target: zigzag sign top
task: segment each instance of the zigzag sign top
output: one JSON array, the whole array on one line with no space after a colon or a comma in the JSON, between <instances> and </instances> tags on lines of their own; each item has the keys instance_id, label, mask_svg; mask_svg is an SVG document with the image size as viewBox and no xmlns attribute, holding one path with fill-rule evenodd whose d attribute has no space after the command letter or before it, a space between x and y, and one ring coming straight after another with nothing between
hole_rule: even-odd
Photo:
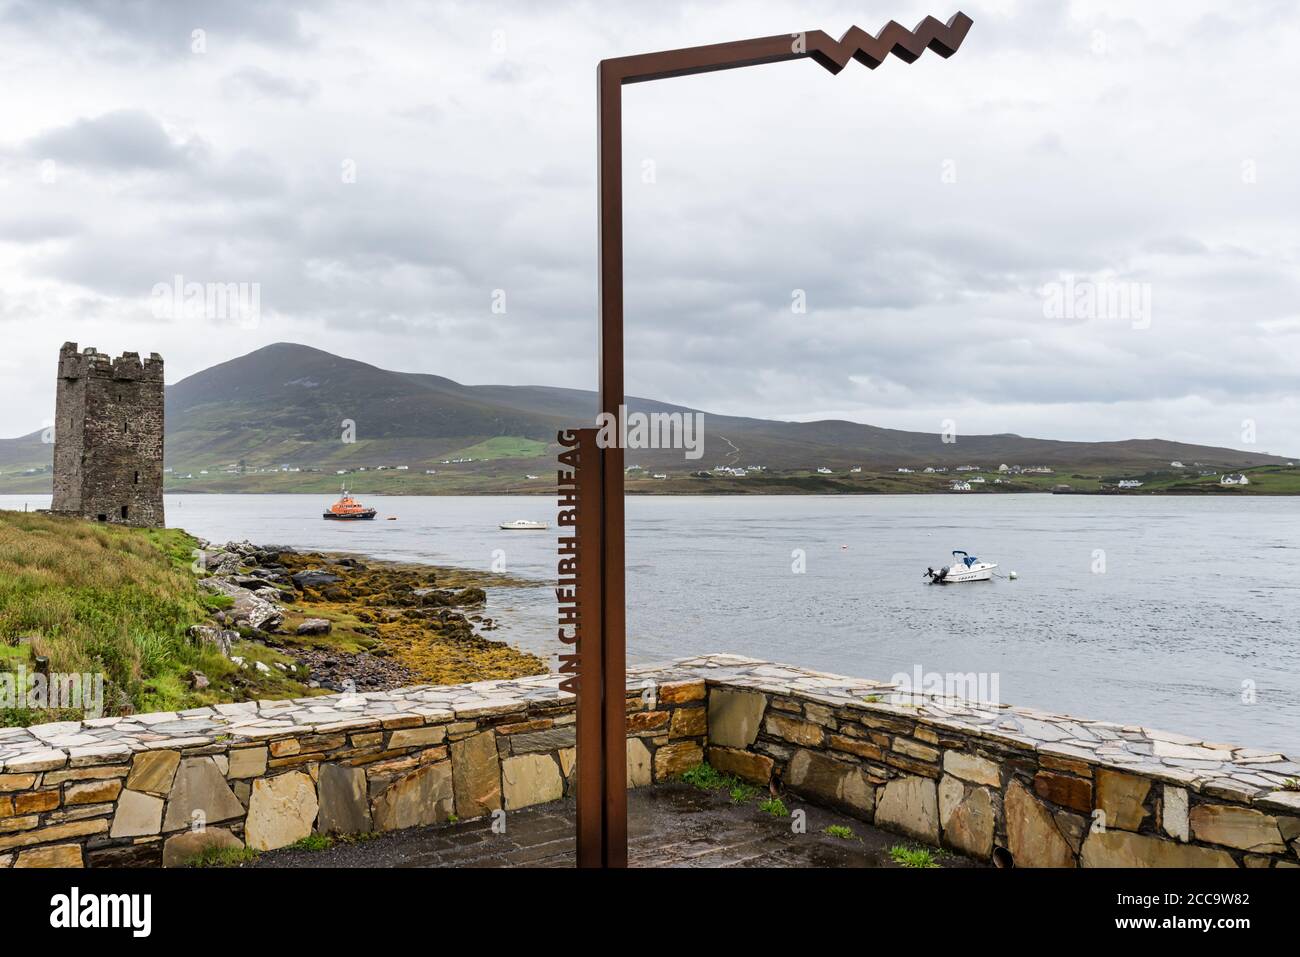
<instances>
[{"instance_id":1,"label":"zigzag sign top","mask_svg":"<svg viewBox=\"0 0 1300 957\"><path fill-rule=\"evenodd\" d=\"M852 58L874 70L891 53L908 63L915 61L928 48L946 58L958 50L972 24L971 18L959 11L944 23L928 15L912 31L891 20L875 37L858 27L851 27L837 42L822 30L608 59L600 62L600 75L605 80L624 84L735 68L771 62L811 58L833 74L838 74Z\"/></svg>"}]
</instances>

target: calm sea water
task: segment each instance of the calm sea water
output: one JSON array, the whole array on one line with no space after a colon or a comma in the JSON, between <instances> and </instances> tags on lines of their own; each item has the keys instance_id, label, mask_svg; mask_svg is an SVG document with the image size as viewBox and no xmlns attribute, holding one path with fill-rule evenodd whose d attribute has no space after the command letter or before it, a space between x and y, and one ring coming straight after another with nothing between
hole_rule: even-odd
<instances>
[{"instance_id":1,"label":"calm sea water","mask_svg":"<svg viewBox=\"0 0 1300 957\"><path fill-rule=\"evenodd\" d=\"M914 671L997 674L999 700L1085 716L1147 725L1223 741L1300 751L1300 507L1288 498L1210 499L1020 495L628 498L628 659L638 662L723 650L870 678ZM367 498L390 522L328 524L318 517L329 501L319 496L167 496L168 522L215 541L239 539L487 570L500 549L510 573L540 579L536 588L496 590L489 600L503 627L494 635L547 655L555 654L554 600L544 580L554 577L554 532L501 532L498 521L519 518L555 521L550 498L448 497ZM923 584L924 568L944 564L957 547L1019 573L1019 580L941 587ZM49 497L0 495L0 508L46 507ZM807 570L796 574L796 549L802 552Z\"/></svg>"}]
</instances>

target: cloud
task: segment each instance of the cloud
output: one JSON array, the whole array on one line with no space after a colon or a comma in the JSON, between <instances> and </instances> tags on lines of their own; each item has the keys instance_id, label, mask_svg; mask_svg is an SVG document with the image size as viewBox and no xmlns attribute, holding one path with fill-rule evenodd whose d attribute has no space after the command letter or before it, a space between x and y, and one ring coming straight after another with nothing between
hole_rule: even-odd
<instances>
[{"instance_id":1,"label":"cloud","mask_svg":"<svg viewBox=\"0 0 1300 957\"><path fill-rule=\"evenodd\" d=\"M960 416L964 430L1114 440L1140 433L1237 446L1242 418L1254 418L1273 449L1300 452L1297 316L1300 264L1292 213L1300 207L1300 132L1285 124L1300 66L1288 44L1300 15L1280 3L1226 11L1213 58L1192 55L1216 29L1212 2L1080 5L1002 0L966 7L976 22L960 54L828 74L809 64L784 64L628 87L624 97L627 389L719 412L800 418L831 414L890 427L936 429L943 417ZM64 338L114 350L163 351L172 379L271 342L295 339L385 366L467 380L588 386L594 384L597 287L594 64L602 57L802 29L880 28L851 3L814 0L795 11L773 0L656 6L440 2L418 5L381 0L365 5L128 4L119 18L104 4L11 4L0 55L25 64L41 102L17 105L0 158L0 323L42 315L22 349L16 394L52 396L52 359ZM161 323L149 312L149 289L179 274L192 281L260 283L261 327ZM1049 318L1043 288L1064 278L1149 289L1153 315L1145 327L1121 317ZM0 434L31 431L49 409L0 403ZM887 15L913 23L932 8L907 0ZM206 29L207 53L190 52L190 29ZM59 167L54 182L41 180L41 159Z\"/></svg>"},{"instance_id":2,"label":"cloud","mask_svg":"<svg viewBox=\"0 0 1300 957\"><path fill-rule=\"evenodd\" d=\"M193 164L205 150L200 140L180 141L173 139L155 117L141 110L122 109L91 118L80 118L70 124L39 135L28 142L26 152L35 158L118 171L176 169Z\"/></svg>"},{"instance_id":3,"label":"cloud","mask_svg":"<svg viewBox=\"0 0 1300 957\"><path fill-rule=\"evenodd\" d=\"M260 0L223 0L219 3L191 0L9 0L0 11L0 24L52 45L74 44L78 53L101 57L141 59L155 57L188 57L194 54L195 31L200 31L205 43L217 49L244 42L281 49L309 48L314 38L303 28L301 11L288 4L265 3ZM321 3L316 9L326 12L329 4Z\"/></svg>"},{"instance_id":4,"label":"cloud","mask_svg":"<svg viewBox=\"0 0 1300 957\"><path fill-rule=\"evenodd\" d=\"M222 80L222 88L228 95L250 99L287 100L304 105L319 93L319 84L310 80L300 80L273 73L260 67L248 66L230 74Z\"/></svg>"}]
</instances>

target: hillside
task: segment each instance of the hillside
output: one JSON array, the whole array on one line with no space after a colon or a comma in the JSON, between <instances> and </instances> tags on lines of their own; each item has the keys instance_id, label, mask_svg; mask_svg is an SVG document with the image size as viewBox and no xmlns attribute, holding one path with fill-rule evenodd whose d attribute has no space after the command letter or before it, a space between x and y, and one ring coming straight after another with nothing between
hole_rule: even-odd
<instances>
[{"instance_id":1,"label":"hillside","mask_svg":"<svg viewBox=\"0 0 1300 957\"><path fill-rule=\"evenodd\" d=\"M357 488L372 487L376 468L406 466L400 488L386 475L378 487L406 491L544 491L557 429L592 422L597 400L593 392L540 386L464 385L437 375L394 372L302 345L279 343L209 368L167 388L167 461L170 491L321 491L336 487L340 470L366 478ZM960 436L956 444L945 444L938 434L909 432L837 420L800 423L706 414L704 456L691 462L673 450L629 451L629 463L670 474L670 482L716 466L762 466L774 473L813 473L819 466L846 473L851 466L881 474L903 467L1016 464L1101 472L1146 473L1179 461L1214 469L1286 464L1283 458L1153 439L1093 443L1027 438L1012 434ZM37 433L0 442L0 492L48 492L52 447ZM632 411L696 411L643 398L629 398Z\"/></svg>"}]
</instances>

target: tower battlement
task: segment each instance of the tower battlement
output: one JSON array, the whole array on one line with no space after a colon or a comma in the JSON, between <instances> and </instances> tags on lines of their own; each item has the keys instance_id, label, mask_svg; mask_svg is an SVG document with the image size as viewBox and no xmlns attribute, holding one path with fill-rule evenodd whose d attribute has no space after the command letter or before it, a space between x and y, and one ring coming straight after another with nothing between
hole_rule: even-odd
<instances>
[{"instance_id":1,"label":"tower battlement","mask_svg":"<svg viewBox=\"0 0 1300 957\"><path fill-rule=\"evenodd\" d=\"M91 347L79 352L77 343L68 342L59 350L54 461L55 471L52 511L110 523L161 527L165 522L162 496L164 404L163 358L154 352L143 362L137 352L126 352L114 359Z\"/></svg>"},{"instance_id":2,"label":"tower battlement","mask_svg":"<svg viewBox=\"0 0 1300 957\"><path fill-rule=\"evenodd\" d=\"M157 353L151 353L148 359L142 362L138 352L123 352L119 358L113 358L90 347L79 353L77 343L66 342L60 350L58 375L60 379L81 379L94 377L127 380L163 380L163 358Z\"/></svg>"}]
</instances>

